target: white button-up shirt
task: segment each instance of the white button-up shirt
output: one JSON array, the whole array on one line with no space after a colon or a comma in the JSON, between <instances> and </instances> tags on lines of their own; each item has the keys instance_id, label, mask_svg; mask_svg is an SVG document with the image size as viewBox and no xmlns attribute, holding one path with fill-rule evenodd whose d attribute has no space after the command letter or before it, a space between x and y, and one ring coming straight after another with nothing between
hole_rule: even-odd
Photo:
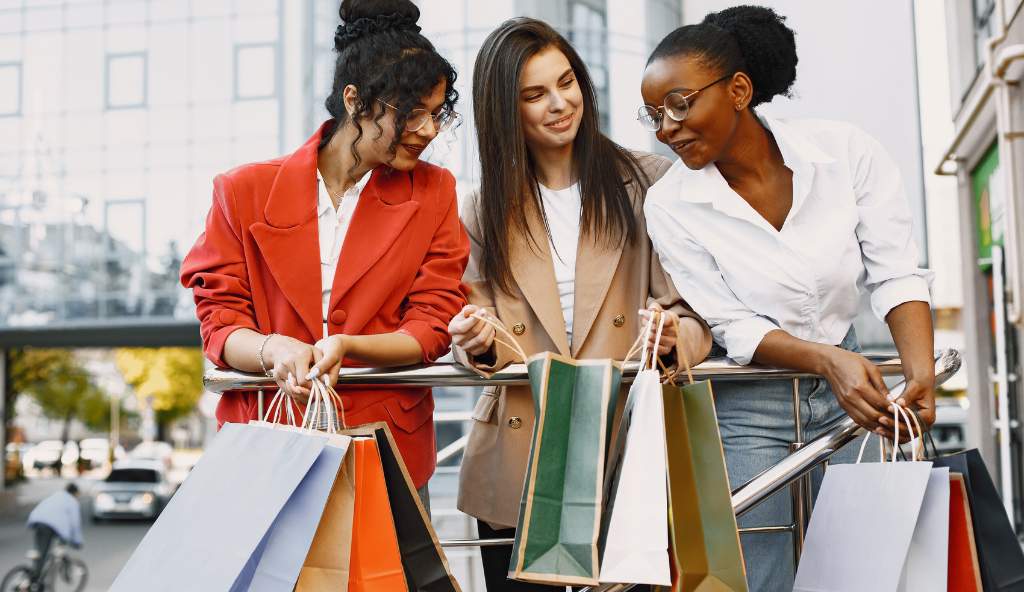
<instances>
[{"instance_id":1,"label":"white button-up shirt","mask_svg":"<svg viewBox=\"0 0 1024 592\"><path fill-rule=\"evenodd\" d=\"M918 251L912 236L910 211L898 168L878 142L850 124L817 120L782 121L761 117L774 136L787 167L792 170L793 203L780 232L731 189L714 164L694 172L678 160L647 194L645 209L649 237L682 297L709 323L714 338L738 364L749 364L764 335L779 328L802 340L835 345L842 341L857 314L861 286L869 290L872 310L882 321L892 308L907 301L929 301L930 272L918 268Z\"/></svg>"},{"instance_id":2,"label":"white button-up shirt","mask_svg":"<svg viewBox=\"0 0 1024 592\"><path fill-rule=\"evenodd\" d=\"M323 180L318 177L318 233L321 269L323 337L328 337L328 318L332 288L342 247L362 191L368 182L372 171L368 171L361 179L344 193L336 210Z\"/></svg>"}]
</instances>

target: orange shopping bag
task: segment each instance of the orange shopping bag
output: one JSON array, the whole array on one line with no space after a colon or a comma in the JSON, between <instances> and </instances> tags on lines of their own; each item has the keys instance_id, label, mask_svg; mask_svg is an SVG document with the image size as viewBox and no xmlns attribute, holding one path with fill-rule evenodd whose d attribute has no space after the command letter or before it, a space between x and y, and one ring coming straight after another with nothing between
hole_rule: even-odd
<instances>
[{"instance_id":1,"label":"orange shopping bag","mask_svg":"<svg viewBox=\"0 0 1024 592\"><path fill-rule=\"evenodd\" d=\"M353 439L352 445L355 457L355 501L350 565L349 592L404 592L408 590L404 573L380 455L375 439Z\"/></svg>"},{"instance_id":2,"label":"orange shopping bag","mask_svg":"<svg viewBox=\"0 0 1024 592\"><path fill-rule=\"evenodd\" d=\"M975 544L971 514L963 475L951 472L950 477L951 494L950 503L948 581L948 592L981 592L982 588L979 561Z\"/></svg>"}]
</instances>

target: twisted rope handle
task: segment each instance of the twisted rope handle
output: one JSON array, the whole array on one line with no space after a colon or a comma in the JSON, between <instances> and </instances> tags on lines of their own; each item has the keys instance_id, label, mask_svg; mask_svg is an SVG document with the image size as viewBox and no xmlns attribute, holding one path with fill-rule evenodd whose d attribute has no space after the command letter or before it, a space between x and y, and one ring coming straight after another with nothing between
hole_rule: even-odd
<instances>
[{"instance_id":1,"label":"twisted rope handle","mask_svg":"<svg viewBox=\"0 0 1024 592\"><path fill-rule=\"evenodd\" d=\"M498 319L491 319L484 315L483 312L478 310L471 317L482 321L491 326L510 341L507 342L495 336L494 341L503 345L515 351L520 356L524 363L527 361L528 357L524 350L518 342L512 333L507 330L502 322Z\"/></svg>"}]
</instances>

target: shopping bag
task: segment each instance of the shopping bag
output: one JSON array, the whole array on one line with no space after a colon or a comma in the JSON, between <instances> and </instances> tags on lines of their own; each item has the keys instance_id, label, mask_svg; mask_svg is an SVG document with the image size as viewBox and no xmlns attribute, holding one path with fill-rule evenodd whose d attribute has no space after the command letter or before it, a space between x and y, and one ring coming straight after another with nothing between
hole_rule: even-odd
<instances>
[{"instance_id":1,"label":"shopping bag","mask_svg":"<svg viewBox=\"0 0 1024 592\"><path fill-rule=\"evenodd\" d=\"M349 592L384 592L408 590L397 539L380 455L375 439L355 438L352 443L355 456L355 503L350 557Z\"/></svg>"},{"instance_id":2,"label":"shopping bag","mask_svg":"<svg viewBox=\"0 0 1024 592\"><path fill-rule=\"evenodd\" d=\"M616 445L609 462L604 519L602 524L600 579L602 583L671 585L668 549L668 514L666 448L661 379L655 363L664 321L661 314L658 326L653 327L653 314L644 332L644 346L641 356L641 368L631 386L619 425ZM647 350L648 335L655 333L654 348Z\"/></svg>"},{"instance_id":3,"label":"shopping bag","mask_svg":"<svg viewBox=\"0 0 1024 592\"><path fill-rule=\"evenodd\" d=\"M378 449L391 513L404 573L410 592L456 592L460 591L434 529L387 424L379 422L352 428L343 425L345 421L343 408L339 406L335 415L343 426L337 432L354 437L373 438ZM340 400L331 386L317 379L313 387L321 393L328 406Z\"/></svg>"},{"instance_id":4,"label":"shopping bag","mask_svg":"<svg viewBox=\"0 0 1024 592\"><path fill-rule=\"evenodd\" d=\"M344 591L348 589L355 501L355 464L354 453L350 445L326 502L321 520L300 571L295 590L299 592L319 592L323 590Z\"/></svg>"},{"instance_id":5,"label":"shopping bag","mask_svg":"<svg viewBox=\"0 0 1024 592\"><path fill-rule=\"evenodd\" d=\"M403 566L410 592L459 592L460 588L455 579L428 515L417 492L391 433L385 423L371 424L380 454Z\"/></svg>"},{"instance_id":6,"label":"shopping bag","mask_svg":"<svg viewBox=\"0 0 1024 592\"><path fill-rule=\"evenodd\" d=\"M905 563L898 592L947 592L947 567L949 555L950 485L950 474L948 468L932 468L919 515Z\"/></svg>"},{"instance_id":7,"label":"shopping bag","mask_svg":"<svg viewBox=\"0 0 1024 592\"><path fill-rule=\"evenodd\" d=\"M232 588L232 592L290 592L294 589L314 537L322 518L327 501L349 447L350 438L340 437L328 443L278 515L260 546L259 553L254 553L250 561L251 568L243 570Z\"/></svg>"},{"instance_id":8,"label":"shopping bag","mask_svg":"<svg viewBox=\"0 0 1024 592\"><path fill-rule=\"evenodd\" d=\"M229 590L255 552L282 508L323 451L327 439L294 431L272 430L243 424L225 424L214 440L133 553L111 587L114 592L204 590Z\"/></svg>"},{"instance_id":9,"label":"shopping bag","mask_svg":"<svg viewBox=\"0 0 1024 592\"><path fill-rule=\"evenodd\" d=\"M606 455L621 378L621 365L611 360L576 360L546 351L529 359L527 364L535 407L535 424L516 535L508 577L526 581L559 585L592 585L598 583L598 548Z\"/></svg>"},{"instance_id":10,"label":"shopping bag","mask_svg":"<svg viewBox=\"0 0 1024 592\"><path fill-rule=\"evenodd\" d=\"M665 416L664 429L666 435L669 511L671 592L712 591L747 592L746 575L718 424L710 381L694 382L688 361L684 360L689 381L687 386L662 385L662 396Z\"/></svg>"},{"instance_id":11,"label":"shopping bag","mask_svg":"<svg viewBox=\"0 0 1024 592\"><path fill-rule=\"evenodd\" d=\"M794 592L862 592L868 590L898 590L928 486L932 478L932 463L925 461L895 462L898 448L894 445L890 462L862 463L830 466L825 473L808 527L795 579ZM897 404L893 404L896 426L901 422ZM864 438L861 448L861 455L869 438Z\"/></svg>"},{"instance_id":12,"label":"shopping bag","mask_svg":"<svg viewBox=\"0 0 1024 592\"><path fill-rule=\"evenodd\" d=\"M973 530L982 581L985 592L1024 592L1024 553L1011 525L994 483L978 451L972 449L963 452L932 459L936 466L948 467L951 472L963 475L973 526Z\"/></svg>"},{"instance_id":13,"label":"shopping bag","mask_svg":"<svg viewBox=\"0 0 1024 592\"><path fill-rule=\"evenodd\" d=\"M982 592L981 572L978 560L966 487L963 475L956 473L950 473L950 515L949 548L947 578L949 592Z\"/></svg>"}]
</instances>

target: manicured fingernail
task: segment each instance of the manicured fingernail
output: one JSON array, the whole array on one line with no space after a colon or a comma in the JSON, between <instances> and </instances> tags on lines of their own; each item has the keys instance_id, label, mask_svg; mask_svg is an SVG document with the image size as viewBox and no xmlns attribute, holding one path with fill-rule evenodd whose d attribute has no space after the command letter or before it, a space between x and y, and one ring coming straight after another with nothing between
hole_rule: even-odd
<instances>
[{"instance_id":1,"label":"manicured fingernail","mask_svg":"<svg viewBox=\"0 0 1024 592\"><path fill-rule=\"evenodd\" d=\"M310 370L308 374L306 375L306 379L307 381L315 379L319 374L319 369L315 367L314 368Z\"/></svg>"}]
</instances>

